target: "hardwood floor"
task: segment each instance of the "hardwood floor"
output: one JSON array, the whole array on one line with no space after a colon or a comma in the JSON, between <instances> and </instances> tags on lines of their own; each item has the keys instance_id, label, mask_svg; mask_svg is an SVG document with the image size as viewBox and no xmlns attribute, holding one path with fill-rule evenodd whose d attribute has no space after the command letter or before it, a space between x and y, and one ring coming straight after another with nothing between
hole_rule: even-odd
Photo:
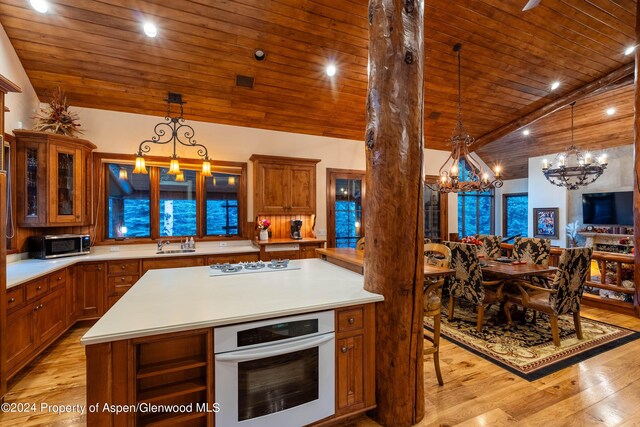
<instances>
[{"instance_id":1,"label":"hardwood floor","mask_svg":"<svg viewBox=\"0 0 640 427\"><path fill-rule=\"evenodd\" d=\"M426 415L420 426L516 426L640 426L640 339L533 382L526 381L444 340L442 348L441 363L445 385L438 387L430 356L424 359ZM38 411L30 413L0 413L0 426L49 426L53 427L86 426L85 416L76 412L60 414L39 411L41 403L52 405L85 405L85 362L84 349L79 343L79 338L87 331L88 326L76 326L9 383L9 391L5 400L9 403L35 403ZM640 319L590 308L583 312L584 316L640 331ZM370 427L378 425L365 416L345 425L349 427Z\"/></svg>"}]
</instances>

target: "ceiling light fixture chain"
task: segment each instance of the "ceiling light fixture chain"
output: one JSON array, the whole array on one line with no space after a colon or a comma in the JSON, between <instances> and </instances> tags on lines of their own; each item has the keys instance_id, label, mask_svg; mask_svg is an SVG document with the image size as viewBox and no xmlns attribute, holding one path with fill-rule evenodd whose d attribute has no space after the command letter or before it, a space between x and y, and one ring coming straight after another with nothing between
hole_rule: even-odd
<instances>
[{"instance_id":1,"label":"ceiling light fixture chain","mask_svg":"<svg viewBox=\"0 0 640 427\"><path fill-rule=\"evenodd\" d=\"M470 155L468 148L475 142L475 138L470 135L465 128L462 116L461 58L462 44L458 43L453 46L453 51L457 52L458 72L457 120L450 139L452 147L450 155L440 168L439 173L440 178L438 182L426 184L432 190L446 193L455 192L483 191L501 187L503 183L500 177L500 167L496 166L493 179L489 176L489 172L484 170L479 163ZM461 182L459 166L462 159L466 168L462 173L465 180Z\"/></svg>"},{"instance_id":2,"label":"ceiling light fixture chain","mask_svg":"<svg viewBox=\"0 0 640 427\"><path fill-rule=\"evenodd\" d=\"M159 123L154 126L154 136L141 142L138 150L136 154L136 166L133 173L147 173L145 165L144 155L151 151L152 144L162 145L173 144L173 149L168 174L175 175L180 175L180 170L177 153L178 144L188 147L197 148L197 155L203 159L202 172L203 176L212 176L210 161L207 148L195 140L195 131L192 126L186 124L184 117L184 103L180 94L170 92L164 101L167 102L167 114L164 122ZM171 108L172 104L178 104L180 112L178 116L172 116Z\"/></svg>"}]
</instances>

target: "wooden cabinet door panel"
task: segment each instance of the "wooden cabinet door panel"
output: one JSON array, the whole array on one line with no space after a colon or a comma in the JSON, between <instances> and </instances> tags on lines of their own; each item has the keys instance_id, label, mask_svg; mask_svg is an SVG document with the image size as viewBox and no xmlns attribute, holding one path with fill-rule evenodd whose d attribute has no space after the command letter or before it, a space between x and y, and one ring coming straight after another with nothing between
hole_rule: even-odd
<instances>
[{"instance_id":1,"label":"wooden cabinet door panel","mask_svg":"<svg viewBox=\"0 0 640 427\"><path fill-rule=\"evenodd\" d=\"M45 343L59 336L65 329L65 292L64 288L60 288L55 291L41 298L35 312L36 341L38 345Z\"/></svg>"},{"instance_id":2,"label":"wooden cabinet door panel","mask_svg":"<svg viewBox=\"0 0 640 427\"><path fill-rule=\"evenodd\" d=\"M259 260L259 254L258 252L250 254L235 254L213 255L207 257L207 265L223 263L231 263L233 264L241 262L255 262Z\"/></svg>"},{"instance_id":3,"label":"wooden cabinet door panel","mask_svg":"<svg viewBox=\"0 0 640 427\"><path fill-rule=\"evenodd\" d=\"M104 314L104 300L106 292L105 285L106 280L105 275L106 268L104 263L87 263L79 266L77 272L77 302L76 306L78 311L77 316L81 319L96 318Z\"/></svg>"},{"instance_id":4,"label":"wooden cabinet door panel","mask_svg":"<svg viewBox=\"0 0 640 427\"><path fill-rule=\"evenodd\" d=\"M337 383L336 392L337 393L336 400L337 402L336 415L353 410L356 405L364 405L364 354L363 347L364 335L356 335L337 340L337 358L336 379Z\"/></svg>"},{"instance_id":5,"label":"wooden cabinet door panel","mask_svg":"<svg viewBox=\"0 0 640 427\"><path fill-rule=\"evenodd\" d=\"M19 226L41 226L46 225L47 200L47 191L46 187L47 173L47 145L35 142L26 142L17 140L17 161L16 170L18 181L16 194L17 208L17 220Z\"/></svg>"},{"instance_id":6,"label":"wooden cabinet door panel","mask_svg":"<svg viewBox=\"0 0 640 427\"><path fill-rule=\"evenodd\" d=\"M35 303L28 304L21 309L12 313L7 316L7 324L6 345L7 369L11 370L27 357L35 350L36 344L34 320L34 308L38 305Z\"/></svg>"},{"instance_id":7,"label":"wooden cabinet door panel","mask_svg":"<svg viewBox=\"0 0 640 427\"><path fill-rule=\"evenodd\" d=\"M84 199L83 194L84 190L83 181L83 160L82 150L77 148L69 148L58 145L50 145L49 170L49 183L50 187L49 192L50 199L49 206L49 224L82 225L83 201Z\"/></svg>"},{"instance_id":8,"label":"wooden cabinet door panel","mask_svg":"<svg viewBox=\"0 0 640 427\"><path fill-rule=\"evenodd\" d=\"M312 214L315 210L315 202L312 198L315 194L315 167L303 166L291 166L291 182L289 212L295 214Z\"/></svg>"},{"instance_id":9,"label":"wooden cabinet door panel","mask_svg":"<svg viewBox=\"0 0 640 427\"><path fill-rule=\"evenodd\" d=\"M290 185L290 170L288 166L275 164L265 164L260 167L260 176L258 182L262 183L255 191L260 191L259 199L261 196L262 202L258 214L263 213L284 213L291 204Z\"/></svg>"},{"instance_id":10,"label":"wooden cabinet door panel","mask_svg":"<svg viewBox=\"0 0 640 427\"><path fill-rule=\"evenodd\" d=\"M266 261L282 259L288 259L290 260L295 259L299 259L300 255L299 250L295 250L291 251L282 251L266 252L263 261Z\"/></svg>"}]
</instances>

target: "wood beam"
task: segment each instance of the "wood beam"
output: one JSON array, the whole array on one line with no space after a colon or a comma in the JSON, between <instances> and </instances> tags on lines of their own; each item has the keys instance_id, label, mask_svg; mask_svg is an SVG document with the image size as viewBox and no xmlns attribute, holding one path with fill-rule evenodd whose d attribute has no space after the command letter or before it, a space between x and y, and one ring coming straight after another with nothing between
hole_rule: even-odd
<instances>
[{"instance_id":1,"label":"wood beam","mask_svg":"<svg viewBox=\"0 0 640 427\"><path fill-rule=\"evenodd\" d=\"M423 183L422 176L423 140L424 0L369 0L369 54L370 72L367 101L366 160L367 215L365 219L366 250L364 263L365 289L384 295L385 301L376 307L376 390L377 408L372 415L381 425L402 427L417 424L424 416L423 359L423 232Z\"/></svg>"},{"instance_id":2,"label":"wood beam","mask_svg":"<svg viewBox=\"0 0 640 427\"><path fill-rule=\"evenodd\" d=\"M640 50L636 48L635 53L634 73L635 77L634 106L634 155L635 159L634 166L634 221L634 245L635 249L634 262L634 278L635 288L634 305L636 316L640 316L640 218L640 93L638 85L640 81ZM638 2L636 13L636 47L640 42L640 2Z\"/></svg>"},{"instance_id":3,"label":"wood beam","mask_svg":"<svg viewBox=\"0 0 640 427\"><path fill-rule=\"evenodd\" d=\"M511 133L523 128L528 125L564 107L572 102L580 100L601 90L608 89L622 81L630 82L629 76L633 76L635 65L634 61L626 64L605 76L599 78L569 93L558 98L538 109L515 120L491 131L479 137L471 148L474 151Z\"/></svg>"}]
</instances>

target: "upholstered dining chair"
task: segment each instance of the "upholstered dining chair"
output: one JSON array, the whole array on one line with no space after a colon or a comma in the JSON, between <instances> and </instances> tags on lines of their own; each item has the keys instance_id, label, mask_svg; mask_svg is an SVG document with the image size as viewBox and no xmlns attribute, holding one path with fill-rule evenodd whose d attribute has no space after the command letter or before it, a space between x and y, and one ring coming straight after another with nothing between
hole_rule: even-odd
<instances>
[{"instance_id":1,"label":"upholstered dining chair","mask_svg":"<svg viewBox=\"0 0 640 427\"><path fill-rule=\"evenodd\" d=\"M442 288L444 284L444 278L426 279L424 285L424 300L423 304L424 308L423 313L424 316L433 318L433 335L429 335L425 329L423 334L425 339L429 341L432 345L424 349L424 355L433 354L434 365L437 378L439 385L444 385L439 362L439 348L441 324ZM450 264L451 256L451 251L447 246L440 244L429 243L424 245L424 251L425 263L430 265L448 268Z\"/></svg>"},{"instance_id":2,"label":"upholstered dining chair","mask_svg":"<svg viewBox=\"0 0 640 427\"><path fill-rule=\"evenodd\" d=\"M365 244L365 238L363 237L359 239L356 244L356 251L359 252L364 252Z\"/></svg>"},{"instance_id":3,"label":"upholstered dining chair","mask_svg":"<svg viewBox=\"0 0 640 427\"><path fill-rule=\"evenodd\" d=\"M477 322L477 331L481 333L483 326L485 307L502 301L503 280L491 281L484 281L477 254L477 249L474 245L452 242L445 242L445 245L451 249L451 263L450 268L455 270L455 275L445 278L445 286L449 286L449 320L453 319L455 302L455 298L463 298L476 305L478 309Z\"/></svg>"},{"instance_id":4,"label":"upholstered dining chair","mask_svg":"<svg viewBox=\"0 0 640 427\"><path fill-rule=\"evenodd\" d=\"M519 261L524 261L529 264L534 264L548 266L551 248L551 243L549 239L539 238L516 237L514 241L512 257Z\"/></svg>"},{"instance_id":5,"label":"upholstered dining chair","mask_svg":"<svg viewBox=\"0 0 640 427\"><path fill-rule=\"evenodd\" d=\"M476 238L481 241L482 245L479 250L479 253L484 254L487 258L491 259L495 259L501 257L501 250L502 236L491 235L487 235L479 234Z\"/></svg>"},{"instance_id":6,"label":"upholstered dining chair","mask_svg":"<svg viewBox=\"0 0 640 427\"><path fill-rule=\"evenodd\" d=\"M553 342L556 347L560 347L560 341L558 323L558 316L565 314L572 313L577 337L583 340L580 318L581 299L585 282L589 273L592 253L592 248L583 247L566 249L562 252L555 275L549 282L546 287L536 285L522 281L516 282L519 293L507 293L504 309L508 322L512 325L511 314L511 306L516 305L532 309L539 312L549 315Z\"/></svg>"}]
</instances>

